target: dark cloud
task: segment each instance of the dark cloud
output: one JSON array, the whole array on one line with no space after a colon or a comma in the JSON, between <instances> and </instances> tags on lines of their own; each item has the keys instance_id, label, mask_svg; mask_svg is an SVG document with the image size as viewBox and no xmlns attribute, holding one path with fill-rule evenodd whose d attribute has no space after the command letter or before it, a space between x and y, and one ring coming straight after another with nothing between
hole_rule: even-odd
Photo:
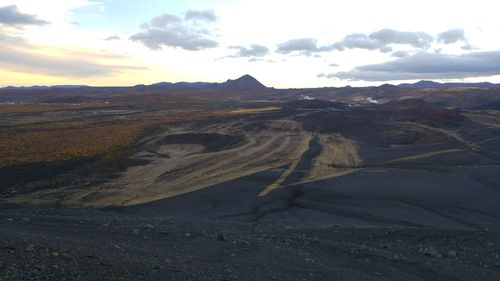
<instances>
[{"instance_id":1,"label":"dark cloud","mask_svg":"<svg viewBox=\"0 0 500 281\"><path fill-rule=\"evenodd\" d=\"M391 29L384 29L374 32L369 35L358 33L351 34L344 37L342 41L335 43L330 46L334 49L341 51L348 49L355 49L378 50L385 53L392 52L393 48L389 45L401 44L399 45L408 45L416 48L423 49L428 48L434 40L432 36L423 32L415 32L399 31Z\"/></svg>"},{"instance_id":2,"label":"dark cloud","mask_svg":"<svg viewBox=\"0 0 500 281\"><path fill-rule=\"evenodd\" d=\"M176 24L180 24L182 22L181 18L178 17L174 15L167 14L163 14L154 18L148 23L143 24L141 28L149 28L147 27L156 28L165 28L168 26Z\"/></svg>"},{"instance_id":3,"label":"dark cloud","mask_svg":"<svg viewBox=\"0 0 500 281\"><path fill-rule=\"evenodd\" d=\"M465 42L465 44L461 46L461 49L468 51L475 49L478 49L476 48L475 48L467 42Z\"/></svg>"},{"instance_id":4,"label":"dark cloud","mask_svg":"<svg viewBox=\"0 0 500 281\"><path fill-rule=\"evenodd\" d=\"M3 35L0 35L0 68L17 72L70 77L88 77L117 74L129 70L142 70L147 68L122 65L105 65L94 62L91 58L100 58L106 55L80 54L73 54L60 51L58 55L64 55L64 57L58 56L50 56L31 52L38 47L30 44L20 38ZM107 58L114 58L110 54Z\"/></svg>"},{"instance_id":5,"label":"dark cloud","mask_svg":"<svg viewBox=\"0 0 500 281\"><path fill-rule=\"evenodd\" d=\"M0 8L0 24L15 26L20 25L41 25L48 24L48 22L38 19L33 15L21 13L18 9L16 5L11 5Z\"/></svg>"},{"instance_id":6,"label":"dark cloud","mask_svg":"<svg viewBox=\"0 0 500 281\"><path fill-rule=\"evenodd\" d=\"M419 32L399 31L391 29L383 29L369 34L355 33L345 36L341 41L328 45L318 46L316 40L312 38L306 38L290 40L279 45L277 51L279 53L286 54L294 52L306 55L310 55L313 53L326 52L334 50L343 51L347 49L354 49L377 50L384 53L388 53L393 51L392 45L407 45L419 49L428 49L434 41L434 38L430 35L424 32Z\"/></svg>"},{"instance_id":7,"label":"dark cloud","mask_svg":"<svg viewBox=\"0 0 500 281\"><path fill-rule=\"evenodd\" d=\"M327 46L319 47L316 40L311 38L302 38L300 39L295 39L279 44L277 50L278 53L285 54L296 52L307 55L311 55L312 53L328 51L332 51L332 48Z\"/></svg>"},{"instance_id":8,"label":"dark cloud","mask_svg":"<svg viewBox=\"0 0 500 281\"><path fill-rule=\"evenodd\" d=\"M417 48L424 49L430 47L430 46L434 40L432 36L424 32L417 32L399 31L391 29L384 29L374 32L369 35L369 38L374 41L378 44L382 46L393 44L397 44L408 45Z\"/></svg>"},{"instance_id":9,"label":"dark cloud","mask_svg":"<svg viewBox=\"0 0 500 281\"><path fill-rule=\"evenodd\" d=\"M218 46L217 42L211 39L206 38L198 32L189 31L184 29L170 29L166 30L160 29L148 29L147 31L130 36L132 41L138 41L142 43L152 50L160 50L162 46L166 46L185 49L186 50L197 51Z\"/></svg>"},{"instance_id":10,"label":"dark cloud","mask_svg":"<svg viewBox=\"0 0 500 281\"><path fill-rule=\"evenodd\" d=\"M408 57L396 59L385 63L368 65L357 67L350 71L330 74L330 77L353 80L376 81L401 80L422 79L449 79L500 75L500 64L497 63L500 61L500 51L492 52L479 52L460 55L451 55L421 52Z\"/></svg>"},{"instance_id":11,"label":"dark cloud","mask_svg":"<svg viewBox=\"0 0 500 281\"><path fill-rule=\"evenodd\" d=\"M451 44L460 41L466 42L467 40L465 36L465 33L463 29L451 29L439 34L438 37L438 41L443 43L446 44Z\"/></svg>"},{"instance_id":12,"label":"dark cloud","mask_svg":"<svg viewBox=\"0 0 500 281\"><path fill-rule=\"evenodd\" d=\"M311 38L304 38L300 39L293 39L283 43L279 44L278 47L277 52L279 53L286 54L297 51L302 52L313 52L317 51L318 48L316 44L316 40Z\"/></svg>"},{"instance_id":13,"label":"dark cloud","mask_svg":"<svg viewBox=\"0 0 500 281\"><path fill-rule=\"evenodd\" d=\"M197 21L195 20L201 21L214 22L217 20L217 16L213 10L188 10L185 15L185 20L192 20Z\"/></svg>"},{"instance_id":14,"label":"dark cloud","mask_svg":"<svg viewBox=\"0 0 500 281\"><path fill-rule=\"evenodd\" d=\"M267 47L261 45L256 44L252 45L248 48L243 46L233 46L229 48L234 49L238 51L236 54L229 56L232 57L236 58L243 57L262 57L268 54L269 50Z\"/></svg>"},{"instance_id":15,"label":"dark cloud","mask_svg":"<svg viewBox=\"0 0 500 281\"><path fill-rule=\"evenodd\" d=\"M370 39L367 35L358 33L356 33L345 36L343 40L332 45L334 49L341 51L345 49L352 49L357 48L371 50L375 50L380 48L381 46L376 42Z\"/></svg>"},{"instance_id":16,"label":"dark cloud","mask_svg":"<svg viewBox=\"0 0 500 281\"><path fill-rule=\"evenodd\" d=\"M405 51L397 51L391 54L392 57L401 58L408 57L410 55L409 52Z\"/></svg>"},{"instance_id":17,"label":"dark cloud","mask_svg":"<svg viewBox=\"0 0 500 281\"><path fill-rule=\"evenodd\" d=\"M384 46L380 47L379 51L383 53L389 53L393 51L393 48L389 46Z\"/></svg>"},{"instance_id":18,"label":"dark cloud","mask_svg":"<svg viewBox=\"0 0 500 281\"><path fill-rule=\"evenodd\" d=\"M189 20L183 20L175 15L165 14L154 18L150 22L141 24L142 32L135 34L130 37L130 40L140 42L142 43L152 50L159 50L164 46L184 49L194 51L217 47L218 43L214 40L210 38L211 32L205 27L199 28L193 24L191 24ZM190 16L192 21L196 16L201 17L201 14L193 15ZM189 11L186 14L186 19L190 13L194 13L196 11Z\"/></svg>"}]
</instances>

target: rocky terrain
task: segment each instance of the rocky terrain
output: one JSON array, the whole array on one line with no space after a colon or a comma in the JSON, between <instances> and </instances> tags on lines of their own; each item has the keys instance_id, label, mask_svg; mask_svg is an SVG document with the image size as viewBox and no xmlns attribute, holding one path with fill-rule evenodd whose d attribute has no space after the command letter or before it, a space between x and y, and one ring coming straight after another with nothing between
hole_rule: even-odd
<instances>
[{"instance_id":1,"label":"rocky terrain","mask_svg":"<svg viewBox=\"0 0 500 281\"><path fill-rule=\"evenodd\" d=\"M498 280L500 276L500 236L498 230L474 230L429 228L402 226L345 226L329 222L322 223L292 222L246 223L206 220L181 220L173 218L151 218L125 215L111 212L65 209L29 209L2 205L1 219L2 223L0 249L1 254L0 271L2 280Z\"/></svg>"},{"instance_id":2,"label":"rocky terrain","mask_svg":"<svg viewBox=\"0 0 500 281\"><path fill-rule=\"evenodd\" d=\"M351 88L294 89L288 90L268 89L249 75L222 83L163 83L125 88L72 87L0 90L0 100L8 102L0 107L0 280L500 280L500 113L495 106L500 100L499 90L484 83L468 88L440 84L434 88L421 87L428 84Z\"/></svg>"}]
</instances>

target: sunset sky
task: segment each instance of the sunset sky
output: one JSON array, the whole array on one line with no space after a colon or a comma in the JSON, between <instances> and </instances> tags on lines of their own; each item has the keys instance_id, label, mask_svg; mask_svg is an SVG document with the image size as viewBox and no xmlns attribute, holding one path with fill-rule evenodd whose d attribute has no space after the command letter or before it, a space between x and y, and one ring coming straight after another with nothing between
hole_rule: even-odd
<instances>
[{"instance_id":1,"label":"sunset sky","mask_svg":"<svg viewBox=\"0 0 500 281\"><path fill-rule=\"evenodd\" d=\"M0 86L77 84L96 85L129 85L184 81L222 82L249 73L266 85L280 88L303 87L378 85L384 83L398 83L428 79L443 81L488 81L500 83L500 21L498 17L500 2L483 0L467 1L392 1L342 0L338 1L200 0L168 1L152 0L0 0Z\"/></svg>"}]
</instances>

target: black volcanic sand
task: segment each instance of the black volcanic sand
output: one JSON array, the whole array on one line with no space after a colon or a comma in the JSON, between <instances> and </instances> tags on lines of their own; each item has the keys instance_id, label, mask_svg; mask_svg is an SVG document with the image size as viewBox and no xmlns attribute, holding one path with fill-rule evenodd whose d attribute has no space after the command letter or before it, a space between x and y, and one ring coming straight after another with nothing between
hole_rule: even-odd
<instances>
[{"instance_id":1,"label":"black volcanic sand","mask_svg":"<svg viewBox=\"0 0 500 281\"><path fill-rule=\"evenodd\" d=\"M256 195L279 176L279 171L264 172L195 192L138 206L104 210L22 207L11 205L0 205L0 280L309 280L500 280L500 177L497 165L492 167L408 169L366 169L338 178L275 190L262 199Z\"/></svg>"},{"instance_id":2,"label":"black volcanic sand","mask_svg":"<svg viewBox=\"0 0 500 281\"><path fill-rule=\"evenodd\" d=\"M379 162L401 157L446 149L464 148L461 144L451 143L395 148L389 158L384 148L362 147L363 158L370 159L366 168L344 176L305 184L299 183L321 149L317 139L313 138L297 167L284 181L287 187L274 190L263 198L257 195L278 179L283 170L271 170L175 197L135 206L100 210L32 207L0 204L0 280L279 280L450 280L500 280L500 165L470 166L470 155L461 153L439 156L447 163L464 163L468 166L429 166L424 162L406 168L402 165L375 167ZM380 128L367 124L366 142ZM165 143L175 143L181 140L166 138ZM227 137L209 135L207 142L211 143L212 138ZM188 138L192 136L181 135L175 137ZM352 132L363 137L364 133Z\"/></svg>"},{"instance_id":3,"label":"black volcanic sand","mask_svg":"<svg viewBox=\"0 0 500 281\"><path fill-rule=\"evenodd\" d=\"M197 218L227 220L242 222L271 221L282 221L332 223L347 226L403 226L479 230L491 229L500 230L500 165L468 168L441 168L431 167L419 169L365 169L337 178L305 184L294 185L273 191L266 197L256 196L279 175L275 172L269 171L183 195L137 206L121 208L117 211L129 214L137 214L150 217L176 217L190 219Z\"/></svg>"},{"instance_id":4,"label":"black volcanic sand","mask_svg":"<svg viewBox=\"0 0 500 281\"><path fill-rule=\"evenodd\" d=\"M0 204L0 280L289 280L500 280L500 166L450 167L421 167L417 169L367 168L341 177L305 184L297 184L302 169L308 169L319 145L312 139L310 147L287 180L291 185L273 191L265 197L258 197L259 193L278 178L283 170L270 170L194 192L137 206L101 210L23 207Z\"/></svg>"},{"instance_id":5,"label":"black volcanic sand","mask_svg":"<svg viewBox=\"0 0 500 281\"><path fill-rule=\"evenodd\" d=\"M129 167L144 164L144 161L134 159L133 161L127 157L127 152L121 152L118 156L111 159L106 159L102 157L97 157L77 159L50 163L38 163L28 164L6 167L0 169L0 196L6 196L9 194L22 194L47 189L47 187L54 188L66 187L70 190L92 185L100 184L117 177L119 173L125 170ZM60 197L64 197L63 193Z\"/></svg>"}]
</instances>

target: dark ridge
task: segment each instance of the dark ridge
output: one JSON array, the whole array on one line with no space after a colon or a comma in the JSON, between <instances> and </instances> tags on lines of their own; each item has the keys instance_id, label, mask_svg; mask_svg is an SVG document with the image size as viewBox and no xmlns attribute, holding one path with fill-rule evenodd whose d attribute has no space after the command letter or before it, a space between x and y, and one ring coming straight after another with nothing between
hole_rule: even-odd
<instances>
[{"instance_id":1,"label":"dark ridge","mask_svg":"<svg viewBox=\"0 0 500 281\"><path fill-rule=\"evenodd\" d=\"M247 91L264 90L268 88L265 86L256 79L253 77L247 74L235 80L228 80L224 83L220 84L220 88L226 90Z\"/></svg>"},{"instance_id":2,"label":"dark ridge","mask_svg":"<svg viewBox=\"0 0 500 281\"><path fill-rule=\"evenodd\" d=\"M194 83L186 82L171 83L169 82L162 82L154 84L148 86L142 85L138 85L134 87L138 88L172 89L178 90L181 89L197 89L208 90L212 89L232 91L251 91L264 90L268 88L253 77L247 74L239 78L234 80L230 79L223 83L192 82Z\"/></svg>"},{"instance_id":3,"label":"dark ridge","mask_svg":"<svg viewBox=\"0 0 500 281\"><path fill-rule=\"evenodd\" d=\"M440 83L432 81L424 80L411 84L412 83L406 83L398 85L399 87L409 89L437 89L460 88L479 88L496 89L500 89L500 84L494 84L489 82L471 83Z\"/></svg>"},{"instance_id":4,"label":"dark ridge","mask_svg":"<svg viewBox=\"0 0 500 281\"><path fill-rule=\"evenodd\" d=\"M327 101L318 99L310 100L303 99L301 100L295 100L283 103L282 107L287 109L300 108L312 109L327 108L331 108L344 109L348 107L346 104L339 102Z\"/></svg>"}]
</instances>

